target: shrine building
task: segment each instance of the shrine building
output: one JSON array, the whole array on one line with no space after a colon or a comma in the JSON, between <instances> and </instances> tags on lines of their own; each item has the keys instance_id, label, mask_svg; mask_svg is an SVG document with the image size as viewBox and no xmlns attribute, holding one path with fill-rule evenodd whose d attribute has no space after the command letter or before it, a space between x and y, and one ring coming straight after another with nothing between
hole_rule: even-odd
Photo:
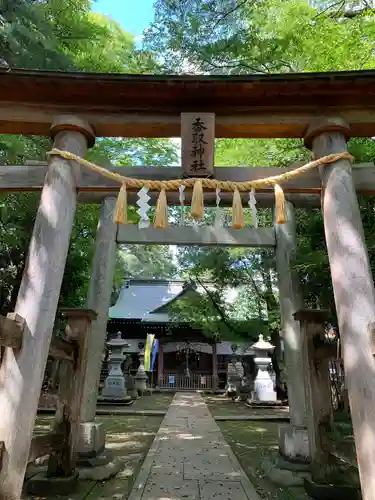
<instances>
[{"instance_id":1,"label":"shrine building","mask_svg":"<svg viewBox=\"0 0 375 500\"><path fill-rule=\"evenodd\" d=\"M138 365L138 353L144 349L147 335L154 334L159 341L158 353L151 380L152 385L162 390L195 389L225 389L228 360L234 355L253 355L249 347L253 342L249 337L249 342L217 341L197 328L177 319L172 306L177 301L189 300L193 295L206 293L199 285L179 280L168 281L164 280L129 280L121 289L116 302L109 310L109 320L107 326L108 337L120 331L130 345L125 351L133 357L129 372L135 375ZM104 379L107 363L103 362L102 379Z\"/></svg>"}]
</instances>

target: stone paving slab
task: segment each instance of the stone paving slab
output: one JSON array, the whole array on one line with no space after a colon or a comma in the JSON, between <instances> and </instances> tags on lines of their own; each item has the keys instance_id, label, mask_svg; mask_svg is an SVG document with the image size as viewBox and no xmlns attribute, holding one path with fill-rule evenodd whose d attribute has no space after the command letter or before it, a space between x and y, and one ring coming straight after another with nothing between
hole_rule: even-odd
<instances>
[{"instance_id":1,"label":"stone paving slab","mask_svg":"<svg viewBox=\"0 0 375 500\"><path fill-rule=\"evenodd\" d=\"M219 480L215 481L209 480L211 481L199 481L200 493L200 498L203 500L211 499L220 500L238 500L247 499L251 500L255 497L251 496L247 496L246 492L242 483L240 482L231 482L227 481L223 482Z\"/></svg>"},{"instance_id":2,"label":"stone paving slab","mask_svg":"<svg viewBox=\"0 0 375 500\"><path fill-rule=\"evenodd\" d=\"M182 500L261 500L241 467L231 449L224 439L201 396L197 393L176 393L140 471L128 500L163 500L167 499Z\"/></svg>"},{"instance_id":3,"label":"stone paving slab","mask_svg":"<svg viewBox=\"0 0 375 500\"><path fill-rule=\"evenodd\" d=\"M200 498L199 493L199 482L196 480L189 480L185 479L181 476L170 473L151 473L148 477L141 499L145 498L155 500L169 499L178 500L197 500Z\"/></svg>"},{"instance_id":4,"label":"stone paving slab","mask_svg":"<svg viewBox=\"0 0 375 500\"><path fill-rule=\"evenodd\" d=\"M265 415L218 415L214 417L215 421L256 421L266 421L264 422L270 421L283 422L287 423L290 422L290 418L288 415L284 415L276 414L274 415L270 414Z\"/></svg>"},{"instance_id":5,"label":"stone paving slab","mask_svg":"<svg viewBox=\"0 0 375 500\"><path fill-rule=\"evenodd\" d=\"M233 470L233 466L230 460L228 458L225 460L200 460L184 463L183 467L184 473L184 478L189 479L199 479L204 478L213 481L241 481L241 476L240 471Z\"/></svg>"},{"instance_id":6,"label":"stone paving slab","mask_svg":"<svg viewBox=\"0 0 375 500\"><path fill-rule=\"evenodd\" d=\"M273 412L259 415L259 410L266 409L261 407L253 408L249 407L249 412L241 415L241 414L216 415L213 417L215 421L272 421L289 422L290 418L287 411L288 407L274 408L265 408ZM164 417L167 413L167 409L132 409L120 407L97 407L96 412L96 416L114 416L118 415L137 416L160 416ZM55 414L55 408L50 408L38 407L38 414ZM254 414L251 410L257 411L258 413Z\"/></svg>"}]
</instances>

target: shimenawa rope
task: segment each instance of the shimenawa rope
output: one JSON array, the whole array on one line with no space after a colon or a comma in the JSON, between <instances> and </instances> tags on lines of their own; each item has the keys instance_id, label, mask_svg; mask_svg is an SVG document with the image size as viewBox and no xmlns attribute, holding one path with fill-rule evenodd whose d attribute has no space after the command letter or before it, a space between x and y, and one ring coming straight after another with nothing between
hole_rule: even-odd
<instances>
[{"instance_id":1,"label":"shimenawa rope","mask_svg":"<svg viewBox=\"0 0 375 500\"><path fill-rule=\"evenodd\" d=\"M115 223L127 223L127 200L126 189L130 187L140 189L144 186L150 190L161 192L157 205L155 220L155 227L167 227L167 204L166 191L178 190L181 185L193 189L191 208L191 217L199 219L203 217L204 209L204 197L203 192L204 188L211 189L217 188L225 192L234 192L233 207L233 227L240 228L244 226L243 211L240 201L239 192L248 192L252 189L258 189L273 185L275 192L275 199L276 219L277 223L285 223L285 197L280 183L294 179L319 166L329 164L341 159L347 159L352 162L354 158L348 152L336 153L322 157L296 169L278 175L255 180L238 182L234 181L221 181L209 178L196 178L178 179L162 181L158 180L136 179L112 172L72 153L54 148L46 155L57 155L68 160L73 160L104 177L120 183L121 187L118 197L115 213Z\"/></svg>"}]
</instances>

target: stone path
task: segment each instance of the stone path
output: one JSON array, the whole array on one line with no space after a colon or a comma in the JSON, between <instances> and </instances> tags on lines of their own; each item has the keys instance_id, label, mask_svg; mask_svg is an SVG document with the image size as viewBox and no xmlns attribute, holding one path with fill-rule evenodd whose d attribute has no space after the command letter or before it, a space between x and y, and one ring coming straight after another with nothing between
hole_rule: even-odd
<instances>
[{"instance_id":1,"label":"stone path","mask_svg":"<svg viewBox=\"0 0 375 500\"><path fill-rule=\"evenodd\" d=\"M230 447L225 441L206 404L198 393L176 393L140 471L128 500L261 500L239 464Z\"/></svg>"}]
</instances>

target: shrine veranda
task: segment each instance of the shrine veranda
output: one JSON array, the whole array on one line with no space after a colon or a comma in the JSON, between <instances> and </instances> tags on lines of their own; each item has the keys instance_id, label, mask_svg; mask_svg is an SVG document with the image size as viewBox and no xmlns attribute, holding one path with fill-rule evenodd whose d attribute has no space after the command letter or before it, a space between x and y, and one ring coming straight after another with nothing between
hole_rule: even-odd
<instances>
[{"instance_id":1,"label":"shrine veranda","mask_svg":"<svg viewBox=\"0 0 375 500\"><path fill-rule=\"evenodd\" d=\"M373 339L375 320L375 293L356 194L375 195L375 173L374 164L352 164L346 149L348 138L375 136L375 71L335 73L224 77L170 76L148 76L0 70L0 133L51 136L53 145L47 162L30 162L22 166L0 166L0 192L42 191L15 312L0 318L0 343L3 347L0 370L0 411L0 500L19 500L27 464L43 454L49 453L48 482L63 478L74 483L77 455L82 452L100 456L105 444L105 432L94 422L101 361L105 337L116 247L120 243L242 246L275 248L290 409L290 425L280 429L280 451L287 459L319 464L325 462L319 423L331 418L332 409L321 396L327 388L326 361L335 355L329 347L311 342L324 336L325 311L305 310L292 263L296 247L294 207L318 207L322 208L354 432L363 500L375 500L375 373ZM86 309L72 309L61 311L67 320L66 340L50 342L77 203L100 203L100 219ZM214 138L303 138L315 159L330 157L330 162L293 177L294 168L228 167L214 168ZM105 166L118 179L89 169L80 163L97 137L182 137L182 166L168 169L139 167L126 168ZM53 433L31 439L48 354L64 361L65 375L61 384ZM233 227L168 225L167 205L184 205L199 217L206 206L233 206ZM157 204L155 226L147 220L145 203L141 206L144 228L113 222L126 222L126 205L136 205L143 183L147 188L147 205ZM257 227L255 207L274 207L276 199L274 227ZM244 227L242 205L252 208L253 225ZM273 176L282 176L280 182L258 182ZM97 441L83 438L95 434ZM128 180L119 179L125 172Z\"/></svg>"}]
</instances>

